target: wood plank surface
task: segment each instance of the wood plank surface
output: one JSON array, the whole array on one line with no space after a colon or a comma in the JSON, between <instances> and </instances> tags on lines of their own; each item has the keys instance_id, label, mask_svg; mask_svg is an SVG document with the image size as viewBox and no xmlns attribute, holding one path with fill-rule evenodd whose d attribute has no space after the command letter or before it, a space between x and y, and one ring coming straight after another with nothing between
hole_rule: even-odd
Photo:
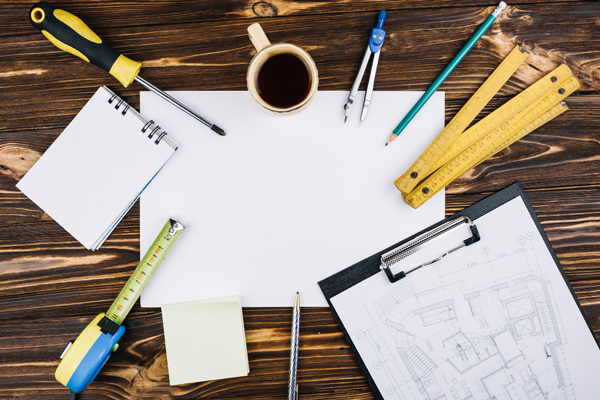
<instances>
[{"instance_id":1,"label":"wood plank surface","mask_svg":"<svg viewBox=\"0 0 600 400\"><path fill-rule=\"evenodd\" d=\"M99 85L108 85L139 106L139 85L124 89L107 73L57 49L27 22L27 13L33 2L0 0L0 184L0 399L66 399L69 393L53 376L65 343L75 338L94 315L108 308L139 259L139 206L133 208L98 252L89 252L14 187L81 108ZM142 76L163 90L245 90L245 70L255 52L246 34L247 25L259 21L272 42L291 42L306 48L316 61L320 76L320 90L349 90L360 64L368 33L375 24L379 9L387 9L385 28L388 34L382 53L375 86L377 90L425 90L498 3L486 0L306 1L112 1L63 1L54 4L80 16L105 40L131 58L143 62ZM596 1L529 0L512 3L441 88L446 92L446 121L452 117L516 43L530 51L530 57L482 113L488 113L562 63L567 64L581 83L581 90L566 100L571 110L457 179L446 191L446 215L454 213L517 180L521 181L580 301L596 337L600 341L600 36L600 3ZM282 399L287 395L291 309L243 309L251 372L248 377L169 387L160 310L135 307L125 322L127 330L116 353L80 399L148 399L161 398L200 399ZM303 308L298 379L301 399L374 399L372 393L328 308Z\"/></svg>"},{"instance_id":2,"label":"wood plank surface","mask_svg":"<svg viewBox=\"0 0 600 400\"><path fill-rule=\"evenodd\" d=\"M99 26L103 28L144 25L170 24L190 21L203 22L219 20L269 18L298 15L343 14L362 12L375 13L384 8L389 11L400 10L470 7L475 6L495 6L500 2L495 0L437 0L433 2L425 0L397 0L389 1L377 0L333 1L329 2L280 0L274 1L245 1L241 0L192 2L184 0L145 1L142 5L137 1L93 1L57 1L55 4L77 15L85 21L103 21ZM10 32L20 29L31 29L22 22L34 2L19 0L15 1L4 1L3 14ZM520 0L518 4L544 4L572 2L581 2L581 0Z\"/></svg>"},{"instance_id":3,"label":"wood plank surface","mask_svg":"<svg viewBox=\"0 0 600 400\"><path fill-rule=\"evenodd\" d=\"M581 92L595 92L599 90L600 37L597 33L597 11L600 6L596 3L553 4L551 8L540 4L510 6L442 86L449 100L468 98L517 43L531 51L531 56L501 91L500 96L512 96L562 63L571 67L582 86ZM124 26L118 29L98 29L98 33L118 50L143 63L141 76L163 90L244 90L247 64L255 53L245 31L249 23L245 18L199 24L195 22L149 26ZM116 80L100 69L57 49L25 21L22 32L0 42L0 88L5 103L0 111L0 132L14 131L22 127L33 129L66 126L100 84L106 84L136 103L140 86L134 83L127 89L120 88ZM389 33L383 48L375 88L381 90L425 90L493 9L493 7L460 7L436 12L420 9L387 13L386 25ZM261 20L262 27L273 42L292 41L310 51L320 70L320 90L346 90L350 87L361 62L369 30L376 24L377 13L354 13L333 19L326 15L308 15L285 17L285 24L274 18ZM22 87L27 87L36 96L23 96ZM92 26L102 26L101 21L96 21ZM318 31L313 27L328 27Z\"/></svg>"}]
</instances>

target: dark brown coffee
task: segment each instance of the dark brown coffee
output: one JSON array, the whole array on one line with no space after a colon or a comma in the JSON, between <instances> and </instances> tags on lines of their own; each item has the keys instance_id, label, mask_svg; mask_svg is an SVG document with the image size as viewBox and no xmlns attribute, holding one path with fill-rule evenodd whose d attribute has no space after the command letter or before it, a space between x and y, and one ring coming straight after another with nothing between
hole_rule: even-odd
<instances>
[{"instance_id":1,"label":"dark brown coffee","mask_svg":"<svg viewBox=\"0 0 600 400\"><path fill-rule=\"evenodd\" d=\"M261 66L257 74L256 81L256 85L258 93L263 100L273 107L285 109L292 107L302 102L308 95L310 91L312 80L309 68L305 62L300 58L292 54L285 53L272 56Z\"/></svg>"}]
</instances>

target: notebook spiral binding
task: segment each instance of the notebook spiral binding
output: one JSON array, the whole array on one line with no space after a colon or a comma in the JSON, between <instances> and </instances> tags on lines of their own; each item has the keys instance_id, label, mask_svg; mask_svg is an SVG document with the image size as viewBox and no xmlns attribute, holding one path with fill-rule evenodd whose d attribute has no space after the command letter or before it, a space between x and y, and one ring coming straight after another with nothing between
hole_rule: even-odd
<instances>
[{"instance_id":1,"label":"notebook spiral binding","mask_svg":"<svg viewBox=\"0 0 600 400\"><path fill-rule=\"evenodd\" d=\"M154 142L157 146L161 141L167 134L167 131L161 130L160 126L155 124L154 120L145 120L132 106L132 104L126 101L106 87L105 87L108 92L111 93L111 97L109 98L108 103L111 104L116 101L115 110L119 110L124 103L125 106L121 109L121 113L124 117L130 109L131 109L138 118L142 119L145 123L141 130L142 133L146 133L146 131L150 129L150 132L147 138L152 139L156 133L156 138Z\"/></svg>"}]
</instances>

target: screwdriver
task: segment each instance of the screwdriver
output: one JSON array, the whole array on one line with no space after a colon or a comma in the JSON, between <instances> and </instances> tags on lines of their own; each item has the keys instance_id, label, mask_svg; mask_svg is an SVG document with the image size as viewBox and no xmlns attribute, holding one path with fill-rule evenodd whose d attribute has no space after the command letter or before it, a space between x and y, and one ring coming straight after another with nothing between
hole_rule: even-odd
<instances>
[{"instance_id":1,"label":"screwdriver","mask_svg":"<svg viewBox=\"0 0 600 400\"><path fill-rule=\"evenodd\" d=\"M57 8L44 0L33 5L29 13L30 23L57 47L72 54L105 70L115 77L124 87L128 87L134 80L202 123L221 136L225 136L225 131L216 125L211 123L185 105L140 77L138 74L142 64L132 60L118 53L89 28L81 19L66 11Z\"/></svg>"}]
</instances>

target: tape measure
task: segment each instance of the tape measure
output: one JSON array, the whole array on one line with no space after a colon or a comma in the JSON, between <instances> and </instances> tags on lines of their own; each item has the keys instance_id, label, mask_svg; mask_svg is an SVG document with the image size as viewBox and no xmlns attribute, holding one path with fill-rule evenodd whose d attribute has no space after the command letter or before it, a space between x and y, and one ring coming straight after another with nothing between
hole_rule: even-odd
<instances>
[{"instance_id":1,"label":"tape measure","mask_svg":"<svg viewBox=\"0 0 600 400\"><path fill-rule=\"evenodd\" d=\"M567 65L562 65L461 134L457 129L467 127L475 117L474 110L481 110L499 89L498 82L504 83L508 79L505 74L512 68L516 69L524 59L522 49L516 46L499 67L501 74L495 71L405 174L398 178L395 183L398 189L402 191L404 200L413 208L418 207L459 176L568 109L562 101L580 87ZM470 109L465 110L468 104ZM447 130L452 123L453 127Z\"/></svg>"},{"instance_id":2,"label":"tape measure","mask_svg":"<svg viewBox=\"0 0 600 400\"><path fill-rule=\"evenodd\" d=\"M75 393L81 393L96 377L110 356L118 347L118 342L125 332L125 327L121 324L164 259L185 228L181 223L171 218L164 226L105 315L100 312L82 332L74 342L69 344L63 353L61 361L55 373L56 379Z\"/></svg>"},{"instance_id":3,"label":"tape measure","mask_svg":"<svg viewBox=\"0 0 600 400\"><path fill-rule=\"evenodd\" d=\"M120 325L123 321L162 262L180 235L184 228L182 224L171 218L165 225L148 250L106 314L108 318L114 321Z\"/></svg>"}]
</instances>

